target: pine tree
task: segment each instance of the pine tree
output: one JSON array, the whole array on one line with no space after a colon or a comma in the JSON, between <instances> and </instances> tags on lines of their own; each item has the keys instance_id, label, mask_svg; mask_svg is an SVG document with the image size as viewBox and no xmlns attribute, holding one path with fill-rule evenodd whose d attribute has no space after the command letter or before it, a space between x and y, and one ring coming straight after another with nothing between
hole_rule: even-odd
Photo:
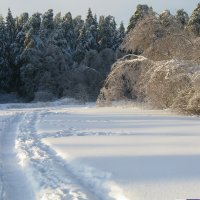
<instances>
[{"instance_id":1,"label":"pine tree","mask_svg":"<svg viewBox=\"0 0 200 200\"><path fill-rule=\"evenodd\" d=\"M62 28L63 32L65 40L66 40L67 44L66 48L66 52L71 53L75 51L76 47L76 37L74 27L74 25L71 13L69 12L63 17Z\"/></svg>"},{"instance_id":2,"label":"pine tree","mask_svg":"<svg viewBox=\"0 0 200 200\"><path fill-rule=\"evenodd\" d=\"M39 74L42 69L43 54L44 44L40 37L39 33L40 29L41 21L41 14L39 13L34 13L30 18L28 22L29 30L26 32L24 42L24 48L22 54L21 52L19 63L21 64L20 69L20 82L21 80L20 89L20 94L25 97L28 99L26 100L33 100L35 91L37 91L38 83L40 78Z\"/></svg>"},{"instance_id":3,"label":"pine tree","mask_svg":"<svg viewBox=\"0 0 200 200\"><path fill-rule=\"evenodd\" d=\"M159 16L160 23L165 27L169 27L171 25L175 22L175 17L172 15L171 14L169 10L166 10L162 12Z\"/></svg>"},{"instance_id":4,"label":"pine tree","mask_svg":"<svg viewBox=\"0 0 200 200\"><path fill-rule=\"evenodd\" d=\"M0 37L2 40L2 38L6 36L4 35L5 33L5 24L4 19L2 15L0 15Z\"/></svg>"},{"instance_id":5,"label":"pine tree","mask_svg":"<svg viewBox=\"0 0 200 200\"><path fill-rule=\"evenodd\" d=\"M30 18L28 21L28 26L29 28L27 32L26 33L25 42L24 40L24 45L25 49L32 48L32 47L35 48L40 49L41 45L42 47L42 43L39 33L40 33L41 23L41 14L39 13L34 13Z\"/></svg>"},{"instance_id":6,"label":"pine tree","mask_svg":"<svg viewBox=\"0 0 200 200\"><path fill-rule=\"evenodd\" d=\"M89 7L88 12L86 17L85 24L86 28L88 28L88 29L93 25L95 24L93 15L91 10Z\"/></svg>"},{"instance_id":7,"label":"pine tree","mask_svg":"<svg viewBox=\"0 0 200 200\"><path fill-rule=\"evenodd\" d=\"M119 47L125 37L126 33L125 28L123 22L121 22L118 30L118 37L117 46Z\"/></svg>"},{"instance_id":8,"label":"pine tree","mask_svg":"<svg viewBox=\"0 0 200 200\"><path fill-rule=\"evenodd\" d=\"M187 12L184 11L184 9L179 9L181 10L177 10L176 16L176 20L181 24L183 28L186 26L189 20L189 16L188 16Z\"/></svg>"},{"instance_id":9,"label":"pine tree","mask_svg":"<svg viewBox=\"0 0 200 200\"><path fill-rule=\"evenodd\" d=\"M118 47L119 46L118 41L118 36L119 36L117 28L117 24L114 17L111 17L110 26L110 34L111 32L110 36L111 44L110 46L107 46L115 51Z\"/></svg>"},{"instance_id":10,"label":"pine tree","mask_svg":"<svg viewBox=\"0 0 200 200\"><path fill-rule=\"evenodd\" d=\"M101 16L99 20L99 36L98 40L99 46L99 50L102 50L106 48L112 48L114 50L116 49L117 35L116 23L114 17L109 15L110 16L106 16L108 17Z\"/></svg>"},{"instance_id":11,"label":"pine tree","mask_svg":"<svg viewBox=\"0 0 200 200\"><path fill-rule=\"evenodd\" d=\"M41 14L37 12L38 13L34 13L29 20L29 25L31 30L32 28L32 31L36 34L37 34L40 28L41 24Z\"/></svg>"},{"instance_id":12,"label":"pine tree","mask_svg":"<svg viewBox=\"0 0 200 200\"><path fill-rule=\"evenodd\" d=\"M197 6L197 7L193 12L189 19L189 21L187 25L187 29L191 32L195 34L196 36L200 36L200 2Z\"/></svg>"},{"instance_id":13,"label":"pine tree","mask_svg":"<svg viewBox=\"0 0 200 200\"><path fill-rule=\"evenodd\" d=\"M92 38L90 46L91 49L98 50L98 26L97 17L95 14L94 18L94 22L92 26L90 28L90 30L89 30L92 36Z\"/></svg>"},{"instance_id":14,"label":"pine tree","mask_svg":"<svg viewBox=\"0 0 200 200\"><path fill-rule=\"evenodd\" d=\"M85 26L84 25L80 31L80 34L78 38L77 43L76 50L73 57L76 62L80 63L84 58L86 51L89 51L89 47L88 34L87 30Z\"/></svg>"},{"instance_id":15,"label":"pine tree","mask_svg":"<svg viewBox=\"0 0 200 200\"><path fill-rule=\"evenodd\" d=\"M54 28L53 17L53 11L54 10L50 9L42 15L42 26L44 29L51 30Z\"/></svg>"},{"instance_id":16,"label":"pine tree","mask_svg":"<svg viewBox=\"0 0 200 200\"><path fill-rule=\"evenodd\" d=\"M149 8L148 5L143 5L139 4L137 7L137 8L134 14L130 19L129 24L127 28L127 32L128 32L135 27L138 22L138 21L142 20L145 16L154 11L153 10L150 6Z\"/></svg>"},{"instance_id":17,"label":"pine tree","mask_svg":"<svg viewBox=\"0 0 200 200\"><path fill-rule=\"evenodd\" d=\"M85 22L85 26L88 33L89 36L90 34L91 38L89 38L90 42L90 47L88 48L93 49L97 50L98 46L97 41L98 35L97 31L98 27L98 24L96 14L93 18L93 15L91 9L89 8L86 18Z\"/></svg>"},{"instance_id":18,"label":"pine tree","mask_svg":"<svg viewBox=\"0 0 200 200\"><path fill-rule=\"evenodd\" d=\"M81 16L78 16L74 18L73 21L74 31L76 44L77 46L77 42L80 34L80 30L83 28L84 24L84 20L82 20Z\"/></svg>"},{"instance_id":19,"label":"pine tree","mask_svg":"<svg viewBox=\"0 0 200 200\"><path fill-rule=\"evenodd\" d=\"M99 50L101 50L107 47L106 45L107 43L107 38L106 33L107 35L106 31L107 33L105 25L105 16L100 16L99 21L98 37L98 40Z\"/></svg>"},{"instance_id":20,"label":"pine tree","mask_svg":"<svg viewBox=\"0 0 200 200\"><path fill-rule=\"evenodd\" d=\"M18 33L23 30L21 29L24 29L26 24L27 23L29 18L29 14L27 13L23 13L18 17L16 19L16 23L17 33Z\"/></svg>"},{"instance_id":21,"label":"pine tree","mask_svg":"<svg viewBox=\"0 0 200 200\"><path fill-rule=\"evenodd\" d=\"M16 90L16 89L18 86L19 70L15 64L15 52L17 51L15 43L16 38L17 34L17 32L16 19L13 17L10 9L8 9L8 13L6 17L6 33L7 39L6 56L7 54L8 65L12 72L12 74L10 88L12 88L12 90Z\"/></svg>"},{"instance_id":22,"label":"pine tree","mask_svg":"<svg viewBox=\"0 0 200 200\"><path fill-rule=\"evenodd\" d=\"M55 29L59 29L61 27L63 20L61 14L61 12L60 12L56 14L54 18L54 25Z\"/></svg>"},{"instance_id":23,"label":"pine tree","mask_svg":"<svg viewBox=\"0 0 200 200\"><path fill-rule=\"evenodd\" d=\"M7 34L6 28L5 24L4 19L0 14L0 91L10 91L10 84L12 76L12 72L7 59L7 53L6 48L7 50L7 44L6 42L7 36L6 37Z\"/></svg>"},{"instance_id":24,"label":"pine tree","mask_svg":"<svg viewBox=\"0 0 200 200\"><path fill-rule=\"evenodd\" d=\"M46 43L47 43L51 40L50 36L51 38L51 34L54 28L53 10L51 9L50 9L42 15L42 20L40 30L40 36L42 40Z\"/></svg>"},{"instance_id":25,"label":"pine tree","mask_svg":"<svg viewBox=\"0 0 200 200\"><path fill-rule=\"evenodd\" d=\"M28 32L29 26L28 27L29 14L27 13L23 13L18 17L17 16L16 21L17 33L15 41L13 45L15 46L15 52L14 50L15 60L15 64L17 67L19 69L21 65L20 60L20 56L24 49L24 43L26 35L27 30Z\"/></svg>"},{"instance_id":26,"label":"pine tree","mask_svg":"<svg viewBox=\"0 0 200 200\"><path fill-rule=\"evenodd\" d=\"M14 42L16 35L16 30L17 32L16 27L16 21L13 17L10 9L8 9L8 13L6 19L6 26L8 38L6 39L8 39L8 43L11 44Z\"/></svg>"}]
</instances>

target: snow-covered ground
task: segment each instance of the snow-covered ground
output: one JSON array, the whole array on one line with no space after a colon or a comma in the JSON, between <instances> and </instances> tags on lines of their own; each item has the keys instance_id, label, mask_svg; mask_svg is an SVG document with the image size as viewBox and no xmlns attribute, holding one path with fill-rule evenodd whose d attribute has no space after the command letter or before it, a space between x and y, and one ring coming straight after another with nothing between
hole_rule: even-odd
<instances>
[{"instance_id":1,"label":"snow-covered ground","mask_svg":"<svg viewBox=\"0 0 200 200\"><path fill-rule=\"evenodd\" d=\"M164 111L143 110L138 108L126 107L97 108L93 105L65 106L61 103L49 104L44 107L20 104L4 105L0 112L0 200L106 200L149 200L190 199L200 199L200 119L196 117L190 117L180 116Z\"/></svg>"}]
</instances>

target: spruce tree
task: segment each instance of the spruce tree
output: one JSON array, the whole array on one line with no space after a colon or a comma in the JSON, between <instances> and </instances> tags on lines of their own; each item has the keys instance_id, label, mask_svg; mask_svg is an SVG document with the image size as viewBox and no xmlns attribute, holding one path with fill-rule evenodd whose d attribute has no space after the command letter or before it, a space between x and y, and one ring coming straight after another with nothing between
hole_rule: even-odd
<instances>
[{"instance_id":1,"label":"spruce tree","mask_svg":"<svg viewBox=\"0 0 200 200\"><path fill-rule=\"evenodd\" d=\"M17 33L18 33L23 30L21 29L24 29L26 24L27 23L29 18L29 14L27 13L23 13L18 17L16 19L16 23Z\"/></svg>"},{"instance_id":2,"label":"spruce tree","mask_svg":"<svg viewBox=\"0 0 200 200\"><path fill-rule=\"evenodd\" d=\"M61 27L63 19L62 20L61 12L60 12L56 14L53 21L54 21L54 26L57 30L58 29Z\"/></svg>"},{"instance_id":3,"label":"spruce tree","mask_svg":"<svg viewBox=\"0 0 200 200\"><path fill-rule=\"evenodd\" d=\"M0 14L0 93L1 91L5 91L9 92L10 90L10 85L12 76L12 72L10 66L9 68L9 63L7 59L8 59L7 54L7 35L6 26L4 20L4 19Z\"/></svg>"},{"instance_id":4,"label":"spruce tree","mask_svg":"<svg viewBox=\"0 0 200 200\"><path fill-rule=\"evenodd\" d=\"M175 22L175 17L171 14L169 10L166 10L162 12L159 16L159 20L160 22L165 28L170 26L171 25Z\"/></svg>"},{"instance_id":5,"label":"spruce tree","mask_svg":"<svg viewBox=\"0 0 200 200\"><path fill-rule=\"evenodd\" d=\"M89 51L89 47L88 34L87 30L85 26L84 25L80 31L80 34L77 41L76 52L75 50L74 59L75 61L80 63L84 58L86 51Z\"/></svg>"},{"instance_id":6,"label":"spruce tree","mask_svg":"<svg viewBox=\"0 0 200 200\"><path fill-rule=\"evenodd\" d=\"M152 12L153 12L152 8L147 5L143 5L139 4L137 7L137 8L134 14L130 19L129 24L127 28L127 32L128 32L135 27L138 22L138 21L142 20L145 16Z\"/></svg>"},{"instance_id":7,"label":"spruce tree","mask_svg":"<svg viewBox=\"0 0 200 200\"><path fill-rule=\"evenodd\" d=\"M51 40L50 36L51 38L51 34L54 28L53 10L51 9L50 9L42 15L42 20L40 30L40 36L43 41L43 42L47 43Z\"/></svg>"},{"instance_id":8,"label":"spruce tree","mask_svg":"<svg viewBox=\"0 0 200 200\"><path fill-rule=\"evenodd\" d=\"M20 78L21 82L20 89L20 94L25 97L26 97L27 100L31 100L34 98L34 94L38 87L38 84L40 77L39 73L40 75L42 68L43 54L44 44L40 37L39 33L40 29L41 21L41 14L39 13L34 13L30 18L28 22L30 28L27 33L26 31L24 42L24 49L20 56L20 61L21 65L20 70Z\"/></svg>"},{"instance_id":9,"label":"spruce tree","mask_svg":"<svg viewBox=\"0 0 200 200\"><path fill-rule=\"evenodd\" d=\"M51 30L54 28L53 17L53 11L54 10L50 9L42 15L42 24L41 24L44 29Z\"/></svg>"},{"instance_id":10,"label":"spruce tree","mask_svg":"<svg viewBox=\"0 0 200 200\"><path fill-rule=\"evenodd\" d=\"M189 21L187 27L188 30L193 33L197 36L200 36L200 2L197 6L197 7L193 12L189 19Z\"/></svg>"},{"instance_id":11,"label":"spruce tree","mask_svg":"<svg viewBox=\"0 0 200 200\"><path fill-rule=\"evenodd\" d=\"M80 34L80 30L83 28L84 24L84 20L82 20L81 16L78 16L74 18L73 21L74 30L76 45L77 45L78 38Z\"/></svg>"},{"instance_id":12,"label":"spruce tree","mask_svg":"<svg viewBox=\"0 0 200 200\"><path fill-rule=\"evenodd\" d=\"M98 46L97 41L98 35L97 31L98 27L98 24L96 16L93 16L93 14L90 8L89 8L85 22L85 26L88 33L89 36L90 34L90 38L87 38L91 41L90 42L89 41L90 45L89 49L92 49L97 50Z\"/></svg>"},{"instance_id":13,"label":"spruce tree","mask_svg":"<svg viewBox=\"0 0 200 200\"><path fill-rule=\"evenodd\" d=\"M10 9L8 9L8 13L6 19L6 26L8 39L7 37L8 41L8 43L11 44L14 42L16 35L16 30L17 32L16 25L16 21L13 17Z\"/></svg>"},{"instance_id":14,"label":"spruce tree","mask_svg":"<svg viewBox=\"0 0 200 200\"><path fill-rule=\"evenodd\" d=\"M184 11L184 9L179 9L178 11L177 9L176 16L176 20L179 21L177 22L181 24L183 28L186 26L189 20L189 16L188 16L187 12Z\"/></svg>"},{"instance_id":15,"label":"spruce tree","mask_svg":"<svg viewBox=\"0 0 200 200\"><path fill-rule=\"evenodd\" d=\"M118 37L117 46L119 47L125 37L126 33L125 28L123 22L121 22L118 30Z\"/></svg>"},{"instance_id":16,"label":"spruce tree","mask_svg":"<svg viewBox=\"0 0 200 200\"><path fill-rule=\"evenodd\" d=\"M89 7L88 12L86 17L85 24L86 28L90 28L91 26L95 24L93 14L90 8Z\"/></svg>"},{"instance_id":17,"label":"spruce tree","mask_svg":"<svg viewBox=\"0 0 200 200\"><path fill-rule=\"evenodd\" d=\"M65 51L66 49L66 52L70 53L70 54L75 51L76 47L76 37L75 33L73 20L72 16L70 12L69 12L63 17L62 28L64 36L64 38L66 41L67 45Z\"/></svg>"},{"instance_id":18,"label":"spruce tree","mask_svg":"<svg viewBox=\"0 0 200 200\"><path fill-rule=\"evenodd\" d=\"M117 36L117 32L116 23L114 17L109 15L110 16L103 17L105 16L101 16L99 20L99 36L98 40L99 46L99 50L102 50L106 48L110 48L114 50L116 49Z\"/></svg>"},{"instance_id":19,"label":"spruce tree","mask_svg":"<svg viewBox=\"0 0 200 200\"><path fill-rule=\"evenodd\" d=\"M11 91L15 91L18 86L19 72L19 70L15 64L15 52L17 51L15 43L16 38L17 34L17 31L16 20L12 15L12 13L10 9L8 9L8 13L6 17L6 30L7 42L6 52L9 68L10 68L12 72L11 83L10 85Z\"/></svg>"}]
</instances>

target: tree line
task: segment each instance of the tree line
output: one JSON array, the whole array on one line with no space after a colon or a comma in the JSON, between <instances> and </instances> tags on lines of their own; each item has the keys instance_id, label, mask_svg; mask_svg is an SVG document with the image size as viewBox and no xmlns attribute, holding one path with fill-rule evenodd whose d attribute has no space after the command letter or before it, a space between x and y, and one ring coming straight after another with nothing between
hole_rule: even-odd
<instances>
[{"instance_id":1,"label":"tree line","mask_svg":"<svg viewBox=\"0 0 200 200\"><path fill-rule=\"evenodd\" d=\"M114 16L100 16L98 20L96 15L89 9L85 21L79 16L73 18L70 12L62 16L60 12L54 16L53 10L49 9L45 14L35 13L31 16L27 13L23 13L18 17L13 17L11 10L8 8L8 13L5 19L0 14L0 92L17 92L20 96L25 97L27 101L31 101L38 95L45 98L58 98L64 96L69 96L77 98L82 98L87 100L96 98L102 82L109 71L112 64L117 59L117 50L125 35L125 29L123 23L117 26Z\"/></svg>"},{"instance_id":2,"label":"tree line","mask_svg":"<svg viewBox=\"0 0 200 200\"><path fill-rule=\"evenodd\" d=\"M126 37L123 42L122 47L125 51L137 54L142 54L149 58L155 60L159 60L175 58L184 59L196 59L193 57L189 58L189 54L194 55L195 51L197 52L199 48L197 44L200 36L200 2L189 17L188 13L183 9L177 10L176 14L172 15L168 9L159 14L154 11L153 8L146 5L138 5L136 11L130 20L127 30L128 33Z\"/></svg>"},{"instance_id":3,"label":"tree line","mask_svg":"<svg viewBox=\"0 0 200 200\"><path fill-rule=\"evenodd\" d=\"M89 9L85 20L80 15L73 18L70 12L63 16L59 13L54 15L52 8L44 13L35 13L31 16L27 13L23 13L18 17L13 17L12 12L8 8L8 13L5 19L0 15L0 93L5 92L16 92L28 101L36 99L41 100L49 100L65 96L77 98L86 101L96 99L105 80L111 69L112 64L119 58L126 54L131 53L144 56L152 60L156 61L172 59L189 60L199 60L200 56L200 42L199 38L200 34L200 4L198 4L190 17L183 9L177 10L176 14L172 15L168 9L158 15L153 9L147 5L138 5L130 20L126 31L123 22L118 26L113 16L100 16L99 18Z\"/></svg>"},{"instance_id":4,"label":"tree line","mask_svg":"<svg viewBox=\"0 0 200 200\"><path fill-rule=\"evenodd\" d=\"M200 3L190 16L183 10L178 10L176 15L172 15L170 11L166 10L160 14L155 13L152 8L145 5L138 5L136 11L130 20L126 36L120 48L131 55L125 56L117 61L112 67L111 71L104 83L97 101L98 105L110 105L113 101L128 100L145 103L154 108L165 109L169 109L191 114L200 114L200 28Z\"/></svg>"}]
</instances>

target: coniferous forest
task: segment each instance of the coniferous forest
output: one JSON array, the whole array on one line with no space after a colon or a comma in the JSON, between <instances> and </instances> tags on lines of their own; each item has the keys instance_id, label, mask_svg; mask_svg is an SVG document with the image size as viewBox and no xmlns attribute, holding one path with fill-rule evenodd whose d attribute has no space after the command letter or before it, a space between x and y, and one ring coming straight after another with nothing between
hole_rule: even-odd
<instances>
[{"instance_id":1,"label":"coniferous forest","mask_svg":"<svg viewBox=\"0 0 200 200\"><path fill-rule=\"evenodd\" d=\"M117 24L113 16L102 16L98 17L89 9L85 20L81 16L73 17L69 11L66 15L54 14L52 8L44 13L35 13L31 16L27 13L23 13L17 17L13 17L11 10L8 8L8 13L5 19L0 15L0 93L10 93L14 92L27 101L45 101L52 100L63 97L72 97L84 101L93 101L98 100L100 104L108 99L113 100L129 99L146 102L150 101L159 108L170 108L174 106L185 110L189 103L190 108L195 104L195 112L198 113L200 109L199 104L200 99L199 92L199 81L200 29L200 5L199 3L190 16L187 12L182 9L178 10L173 16L168 9L159 14L147 5L138 5L129 22L127 31L123 24ZM139 73L135 71L129 72L134 68L128 60L137 58L126 56L128 54L141 55L147 59L149 63L143 63ZM127 69L127 65L132 67ZM121 58L125 56L124 60Z\"/></svg>"}]
</instances>

